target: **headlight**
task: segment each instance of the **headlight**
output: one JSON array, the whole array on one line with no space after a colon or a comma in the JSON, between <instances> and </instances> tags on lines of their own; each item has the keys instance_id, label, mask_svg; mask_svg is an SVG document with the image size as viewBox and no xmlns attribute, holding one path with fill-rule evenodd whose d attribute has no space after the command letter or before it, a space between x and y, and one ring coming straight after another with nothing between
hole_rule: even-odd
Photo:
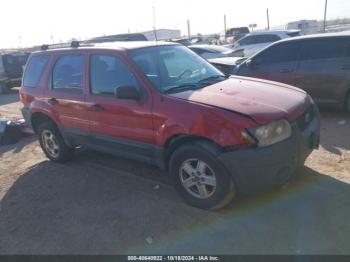
<instances>
[{"instance_id":1,"label":"headlight","mask_svg":"<svg viewBox=\"0 0 350 262\"><path fill-rule=\"evenodd\" d=\"M291 135L291 126L288 121L284 120L278 120L280 121L275 121L268 124L267 125L252 129L248 129L249 133L256 138L258 142L258 146L262 147L271 145L277 143L286 139L290 137Z\"/></svg>"}]
</instances>

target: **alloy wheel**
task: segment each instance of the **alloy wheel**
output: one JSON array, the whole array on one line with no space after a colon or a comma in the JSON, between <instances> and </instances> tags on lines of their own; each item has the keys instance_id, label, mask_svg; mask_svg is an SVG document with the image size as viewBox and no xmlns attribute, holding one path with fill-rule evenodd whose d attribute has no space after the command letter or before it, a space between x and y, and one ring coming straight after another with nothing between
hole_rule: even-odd
<instances>
[{"instance_id":1,"label":"alloy wheel","mask_svg":"<svg viewBox=\"0 0 350 262\"><path fill-rule=\"evenodd\" d=\"M43 145L45 150L51 157L56 158L59 156L60 152L60 148L54 135L50 130L44 130L42 133L42 139Z\"/></svg>"},{"instance_id":2,"label":"alloy wheel","mask_svg":"<svg viewBox=\"0 0 350 262\"><path fill-rule=\"evenodd\" d=\"M211 197L215 193L216 189L216 177L214 171L210 168L208 164L201 160L197 159L190 159L185 161L184 161L180 168L179 172L180 180L182 184L186 191L195 197L201 199L207 199Z\"/></svg>"}]
</instances>

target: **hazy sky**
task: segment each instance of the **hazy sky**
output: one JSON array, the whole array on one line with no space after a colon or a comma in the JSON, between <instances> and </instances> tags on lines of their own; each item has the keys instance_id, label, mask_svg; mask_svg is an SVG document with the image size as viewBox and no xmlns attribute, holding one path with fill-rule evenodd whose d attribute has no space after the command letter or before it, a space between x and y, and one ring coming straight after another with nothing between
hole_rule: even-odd
<instances>
[{"instance_id":1,"label":"hazy sky","mask_svg":"<svg viewBox=\"0 0 350 262\"><path fill-rule=\"evenodd\" d=\"M322 19L324 10L324 0L209 0L87 0L83 1L71 0L0 0L1 15L0 20L1 35L0 40L0 48L9 47L29 46L52 42L52 37L55 42L65 41L73 37L84 39L105 34L113 34L146 30L151 30L153 26L152 6L155 6L157 28L181 29L183 35L187 33L186 20L191 19L191 33L215 33L223 30L223 15L227 14L227 27L240 26L246 26L251 23L257 23L259 28L267 27L266 16L266 8L270 9L271 26L278 26L294 20L307 19ZM328 0L329 4L328 13L328 18L339 18L350 17L350 0Z\"/></svg>"}]
</instances>

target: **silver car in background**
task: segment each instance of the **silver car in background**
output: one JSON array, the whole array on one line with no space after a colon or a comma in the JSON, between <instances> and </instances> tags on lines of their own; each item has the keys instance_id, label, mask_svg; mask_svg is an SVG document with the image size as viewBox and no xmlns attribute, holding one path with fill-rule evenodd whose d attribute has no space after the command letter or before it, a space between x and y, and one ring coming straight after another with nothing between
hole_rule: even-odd
<instances>
[{"instance_id":1,"label":"silver car in background","mask_svg":"<svg viewBox=\"0 0 350 262\"><path fill-rule=\"evenodd\" d=\"M233 56L240 57L249 57L268 46L273 43L286 38L300 36L301 34L300 30L280 30L276 31L261 31L253 32L240 39L232 44L226 45L224 46L233 50Z\"/></svg>"}]
</instances>

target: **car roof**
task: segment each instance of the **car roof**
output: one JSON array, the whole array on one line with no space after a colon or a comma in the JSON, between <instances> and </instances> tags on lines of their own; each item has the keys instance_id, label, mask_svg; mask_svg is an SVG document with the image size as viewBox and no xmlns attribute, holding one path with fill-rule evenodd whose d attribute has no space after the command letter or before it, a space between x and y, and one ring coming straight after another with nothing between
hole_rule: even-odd
<instances>
[{"instance_id":1,"label":"car roof","mask_svg":"<svg viewBox=\"0 0 350 262\"><path fill-rule=\"evenodd\" d=\"M252 32L246 35L246 36L257 35L274 34L279 34L292 33L296 33L301 31L299 30L271 30L267 31L258 31Z\"/></svg>"},{"instance_id":2,"label":"car roof","mask_svg":"<svg viewBox=\"0 0 350 262\"><path fill-rule=\"evenodd\" d=\"M296 41L306 39L318 39L327 38L344 37L350 37L350 31L345 31L347 32L328 33L318 34L299 36L291 38L283 39L275 43L277 43L289 41Z\"/></svg>"},{"instance_id":3,"label":"car roof","mask_svg":"<svg viewBox=\"0 0 350 262\"><path fill-rule=\"evenodd\" d=\"M171 42L155 41L125 41L121 42L117 42L95 43L90 43L86 44L82 43L79 47L65 47L59 48L61 47L44 50L42 50L34 53L58 52L62 52L74 50L99 50L103 49L108 50L130 50L142 48L161 46L174 46L179 45L180 47L180 44L175 43Z\"/></svg>"}]
</instances>

